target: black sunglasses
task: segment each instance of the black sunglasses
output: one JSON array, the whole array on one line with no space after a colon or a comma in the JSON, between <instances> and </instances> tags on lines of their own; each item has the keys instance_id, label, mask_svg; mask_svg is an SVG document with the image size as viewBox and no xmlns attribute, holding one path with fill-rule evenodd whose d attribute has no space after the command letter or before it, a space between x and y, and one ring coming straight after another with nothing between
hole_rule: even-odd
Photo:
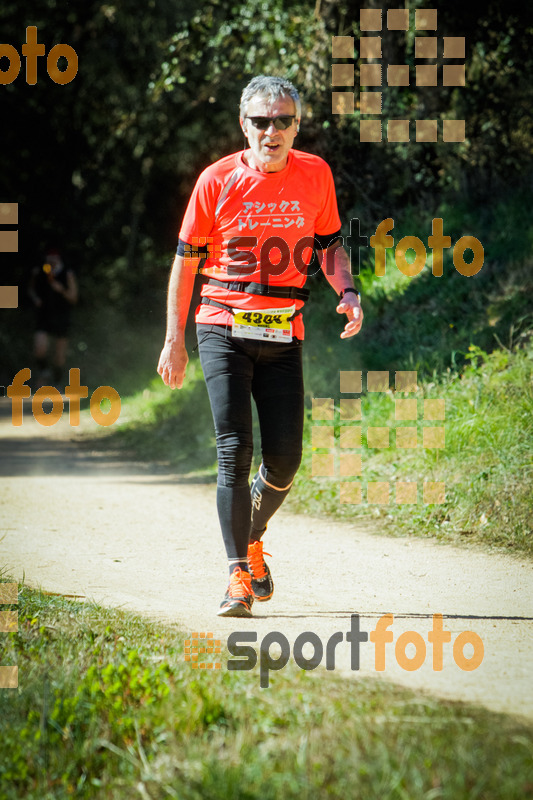
<instances>
[{"instance_id":1,"label":"black sunglasses","mask_svg":"<svg viewBox=\"0 0 533 800\"><path fill-rule=\"evenodd\" d=\"M295 118L295 115L281 115L276 117L252 116L244 117L250 120L253 126L260 130L267 130L272 122L277 130L284 130L289 128Z\"/></svg>"}]
</instances>

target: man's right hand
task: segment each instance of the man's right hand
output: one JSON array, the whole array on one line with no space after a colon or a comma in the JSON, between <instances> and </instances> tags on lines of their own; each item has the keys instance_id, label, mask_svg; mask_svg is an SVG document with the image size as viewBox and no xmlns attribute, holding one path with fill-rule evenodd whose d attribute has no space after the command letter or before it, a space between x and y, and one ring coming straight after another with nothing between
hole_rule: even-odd
<instances>
[{"instance_id":1,"label":"man's right hand","mask_svg":"<svg viewBox=\"0 0 533 800\"><path fill-rule=\"evenodd\" d=\"M182 387L185 375L186 367L189 359L187 352L183 343L169 342L166 341L160 356L157 371L161 376L165 384L172 389Z\"/></svg>"}]
</instances>

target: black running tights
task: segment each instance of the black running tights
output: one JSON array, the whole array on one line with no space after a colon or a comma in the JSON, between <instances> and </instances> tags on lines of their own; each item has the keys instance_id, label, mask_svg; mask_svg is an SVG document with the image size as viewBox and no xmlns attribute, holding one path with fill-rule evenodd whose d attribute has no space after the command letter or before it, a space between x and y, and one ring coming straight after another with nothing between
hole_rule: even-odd
<instances>
[{"instance_id":1,"label":"black running tights","mask_svg":"<svg viewBox=\"0 0 533 800\"><path fill-rule=\"evenodd\" d=\"M200 359L208 391L215 427L218 463L217 508L228 559L246 558L251 528L263 531L267 522L286 496L301 461L304 402L302 366L302 341L295 339L288 343L263 342L232 337L231 330L225 326L197 324ZM253 450L251 397L256 403L260 426L262 458L260 473L256 477L260 482L263 495L268 495L262 504L255 499L253 511L249 482Z\"/></svg>"}]
</instances>

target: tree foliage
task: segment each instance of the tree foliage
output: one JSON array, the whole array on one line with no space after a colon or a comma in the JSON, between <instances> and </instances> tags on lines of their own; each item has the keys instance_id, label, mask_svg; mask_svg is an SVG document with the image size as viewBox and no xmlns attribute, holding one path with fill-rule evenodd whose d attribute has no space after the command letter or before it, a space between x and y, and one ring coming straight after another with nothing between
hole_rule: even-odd
<instances>
[{"instance_id":1,"label":"tree foliage","mask_svg":"<svg viewBox=\"0 0 533 800\"><path fill-rule=\"evenodd\" d=\"M37 85L26 85L23 70L12 84L0 87L2 110L2 198L20 203L21 266L33 260L44 241L61 241L75 263L82 265L89 289L115 299L135 295L142 288L162 280L169 265L164 257L175 245L180 218L196 175L203 166L244 144L236 120L240 93L247 80L261 72L287 75L302 91L305 115L298 146L323 155L333 167L343 214L356 207L375 219L402 205L424 202L437 191L443 197L466 191L479 198L531 176L533 149L531 70L533 49L524 7L518 0L475 2L412 0L409 8L438 7L439 35L467 37L467 86L463 89L383 89L386 117L410 119L429 117L467 119L467 140L459 145L407 143L359 144L359 111L345 118L331 113L331 36L359 34L359 6L344 0L303 0L289 5L281 0L201 0L193 6L183 0L118 0L71 3L66 0L34 0L30 3L4 2L0 11L0 40L20 49L27 25L35 25L47 51L60 41L72 45L79 55L79 73L71 83L60 87L46 76L45 59L40 59ZM413 32L383 32L383 48L389 62L415 64ZM397 7L397 0L367 0L365 7ZM360 75L355 60L355 93Z\"/></svg>"}]
</instances>

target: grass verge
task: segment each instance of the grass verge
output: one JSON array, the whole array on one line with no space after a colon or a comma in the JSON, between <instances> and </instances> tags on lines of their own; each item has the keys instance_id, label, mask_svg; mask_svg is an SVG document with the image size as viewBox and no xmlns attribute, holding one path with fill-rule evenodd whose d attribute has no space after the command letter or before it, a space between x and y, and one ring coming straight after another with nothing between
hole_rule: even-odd
<instances>
[{"instance_id":1,"label":"grass verge","mask_svg":"<svg viewBox=\"0 0 533 800\"><path fill-rule=\"evenodd\" d=\"M531 555L533 551L533 340L524 339L521 347L498 349L489 354L472 344L461 372L449 370L420 381L416 395L390 391L361 394L361 420L343 419L344 402L358 399L357 394L340 394L338 378L329 394L334 404L334 419L327 421L313 419L312 396L307 398L302 464L284 507L296 512L356 521L362 518L381 521L380 529L395 534L431 535L448 542L475 542ZM110 432L109 445L132 449L138 458L166 461L172 468L214 481L216 473L216 452L209 404L198 359L193 359L188 368L188 378L182 390L170 393L157 377L147 388L125 402L120 423ZM396 420L396 399L416 399L414 420ZM387 484L386 503L367 503L367 488L369 482ZM444 400L444 420L425 420L425 400ZM386 428L388 447L368 447L368 428ZM333 458L335 477L316 477L316 456ZM427 428L444 428L444 447L424 447ZM341 502L341 484L349 485L348 493L360 484L362 503ZM415 501L397 503L400 498L398 483L416 484ZM443 484L444 502L432 502L424 487L426 483ZM344 447L347 428L361 429L361 447ZM400 447L400 429L410 429L417 447ZM327 427L332 435L329 447L321 447L316 429ZM362 463L362 477L347 473L358 455ZM256 425L256 453L260 452Z\"/></svg>"},{"instance_id":2,"label":"grass verge","mask_svg":"<svg viewBox=\"0 0 533 800\"><path fill-rule=\"evenodd\" d=\"M373 679L347 681L328 673L326 693L323 673L299 671L292 663L275 675L269 690L261 690L256 672L228 672L223 655L221 670L193 671L183 657L184 634L174 627L155 624L128 614L37 592L23 586L19 588L19 631L1 636L0 663L19 665L19 690L0 690L0 784L3 800L62 800L66 798L152 798L260 800L363 797L378 800L526 800L533 797L533 728L508 717L463 704L437 701Z\"/></svg>"},{"instance_id":3,"label":"grass verge","mask_svg":"<svg viewBox=\"0 0 533 800\"><path fill-rule=\"evenodd\" d=\"M286 505L298 512L324 513L347 520L363 516L384 521L387 532L437 536L444 541L465 541L482 543L532 555L533 548L533 343L531 339L525 347L512 350L500 349L489 354L472 345L468 357L469 365L459 373L449 370L442 376L420 383L417 395L391 391L362 395L362 420L348 421L342 419L343 401L336 400L333 421L312 420L312 410L308 411L305 432L303 462ZM343 460L360 455L362 464L362 478L314 477L313 458L333 456L337 476L342 475ZM386 484L385 503L365 503L366 489L370 481ZM353 504L340 502L340 482L352 488L360 484L363 503ZM413 420L396 420L396 401L416 398ZM426 400L441 400L442 420L424 420ZM362 447L341 447L348 428L362 430ZM335 447L326 448L315 446L322 427L333 429ZM384 430L383 446L368 447L368 429ZM433 502L424 484L442 484L443 502ZM414 498L400 502L403 483L416 484ZM430 428L442 430L434 441L443 447L423 447L433 433ZM346 394L348 400L357 396Z\"/></svg>"}]
</instances>

